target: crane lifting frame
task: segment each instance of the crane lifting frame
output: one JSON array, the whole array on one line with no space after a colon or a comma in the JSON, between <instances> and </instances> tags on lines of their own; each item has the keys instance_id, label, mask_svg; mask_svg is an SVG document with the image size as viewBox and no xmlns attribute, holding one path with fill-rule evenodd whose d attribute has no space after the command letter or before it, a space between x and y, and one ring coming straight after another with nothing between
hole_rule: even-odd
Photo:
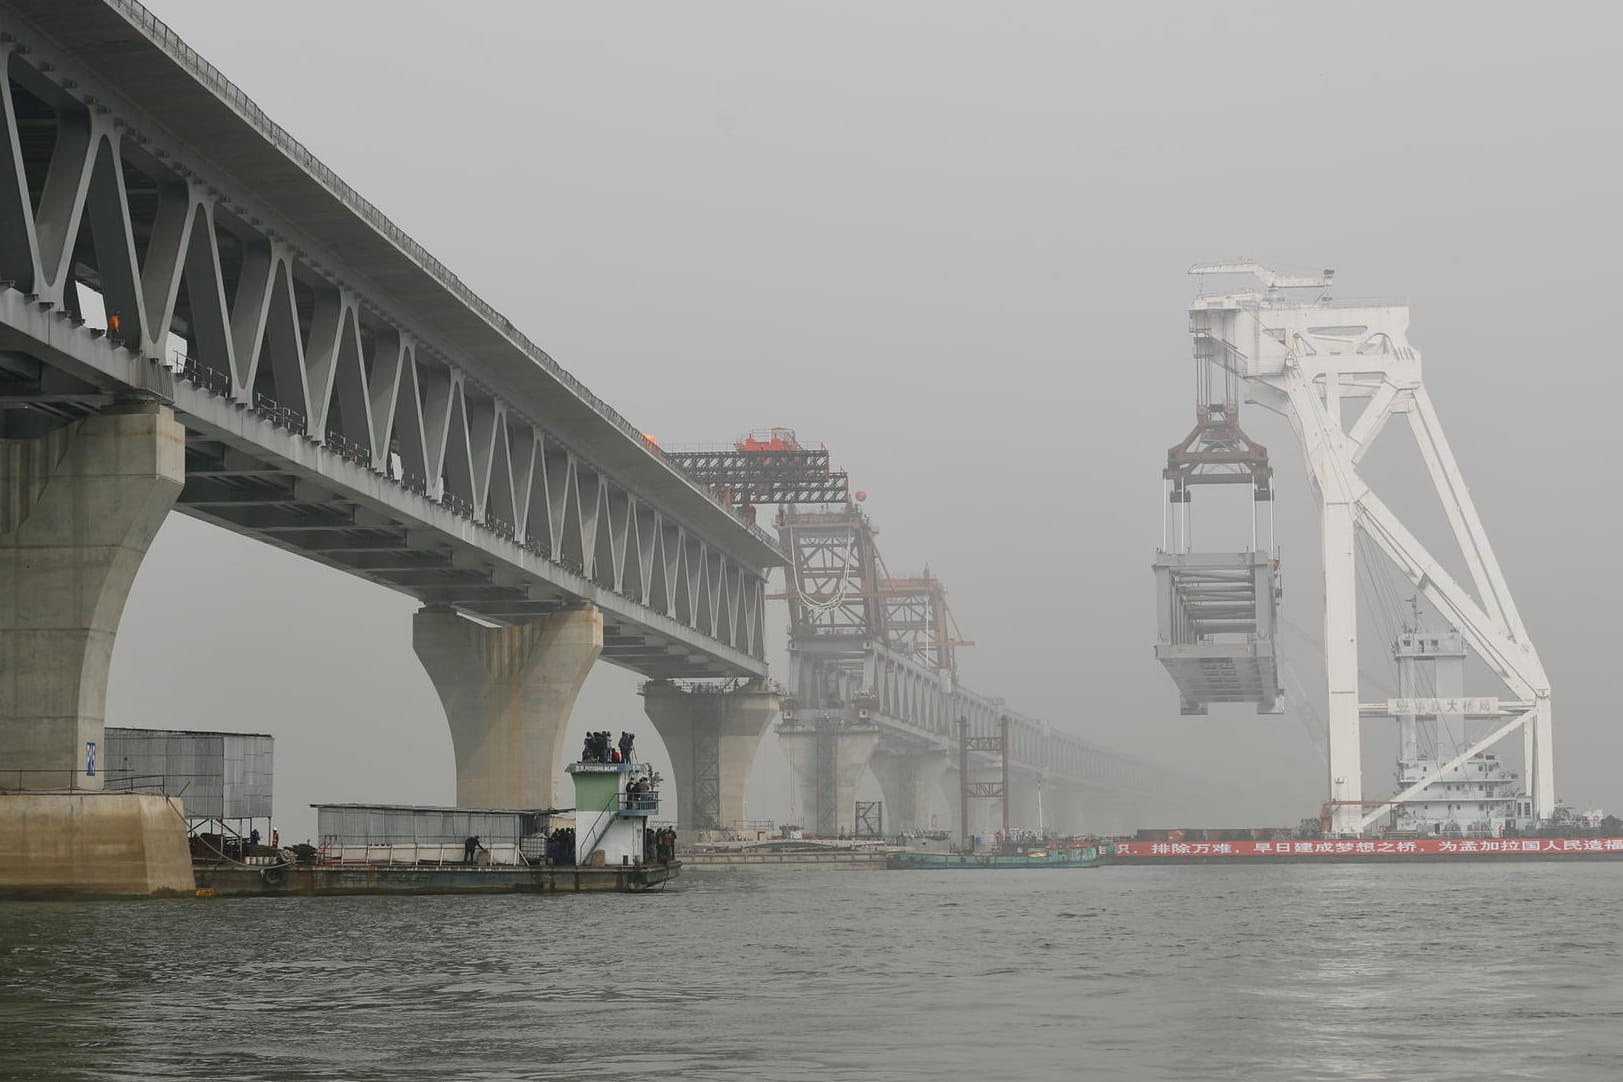
<instances>
[{"instance_id":1,"label":"crane lifting frame","mask_svg":"<svg viewBox=\"0 0 1623 1082\"><path fill-rule=\"evenodd\" d=\"M1238 292L1199 295L1188 310L1195 343L1245 380L1249 400L1288 418L1302 447L1321 513L1324 577L1331 832L1346 835L1359 833L1476 754L1520 730L1534 817L1549 820L1556 807L1550 686L1539 656L1523 624L1422 379L1421 352L1407 340L1410 311L1402 301L1332 301L1327 293L1334 273L1286 279L1254 263L1195 265L1191 275L1247 274L1261 286ZM1386 712L1359 702L1355 533L1361 529L1453 627L1511 691L1512 698L1493 703L1498 726L1385 802L1363 800L1360 714ZM1391 418L1405 415L1474 587L1470 594L1381 500L1358 467ZM1351 427L1343 426L1343 402L1365 401ZM1305 289L1318 294L1307 301L1285 291Z\"/></svg>"}]
</instances>

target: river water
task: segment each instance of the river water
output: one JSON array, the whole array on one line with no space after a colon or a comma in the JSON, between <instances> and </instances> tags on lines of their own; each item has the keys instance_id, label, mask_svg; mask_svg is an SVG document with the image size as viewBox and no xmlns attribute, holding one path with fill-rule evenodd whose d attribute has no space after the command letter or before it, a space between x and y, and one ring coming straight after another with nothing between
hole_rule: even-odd
<instances>
[{"instance_id":1,"label":"river water","mask_svg":"<svg viewBox=\"0 0 1623 1082\"><path fill-rule=\"evenodd\" d=\"M1263 866L976 872L691 872L661 895L207 900L126 903L0 904L0 1079L319 1079L1132 1080L1550 1079L1574 1082L1623 1079L1623 862L1600 865Z\"/></svg>"}]
</instances>

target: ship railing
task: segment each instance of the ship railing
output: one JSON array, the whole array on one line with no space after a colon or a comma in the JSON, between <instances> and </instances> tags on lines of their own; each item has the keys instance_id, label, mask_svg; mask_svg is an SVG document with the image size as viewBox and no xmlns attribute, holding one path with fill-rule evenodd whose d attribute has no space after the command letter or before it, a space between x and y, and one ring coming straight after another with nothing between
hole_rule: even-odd
<instances>
[{"instance_id":1,"label":"ship railing","mask_svg":"<svg viewBox=\"0 0 1623 1082\"><path fill-rule=\"evenodd\" d=\"M644 792L638 793L621 793L618 798L618 810L623 812L644 813L658 812L659 802L657 789Z\"/></svg>"},{"instance_id":2,"label":"ship railing","mask_svg":"<svg viewBox=\"0 0 1623 1082\"><path fill-rule=\"evenodd\" d=\"M497 866L502 867L521 867L530 864L519 841L481 841L474 865L466 862L465 838L434 837L403 840L389 836L353 835L324 835L317 851L317 864L326 866L449 867ZM485 854L484 860L480 861L479 853Z\"/></svg>"}]
</instances>

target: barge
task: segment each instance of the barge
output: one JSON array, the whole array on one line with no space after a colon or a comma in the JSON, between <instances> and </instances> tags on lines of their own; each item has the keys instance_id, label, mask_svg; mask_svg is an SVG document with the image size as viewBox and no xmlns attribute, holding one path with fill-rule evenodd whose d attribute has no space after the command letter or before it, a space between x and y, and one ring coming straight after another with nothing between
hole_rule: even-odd
<instances>
[{"instance_id":1,"label":"barge","mask_svg":"<svg viewBox=\"0 0 1623 1082\"><path fill-rule=\"evenodd\" d=\"M1100 867L1104 862L1103 846L1084 843L1055 843L1050 845L1014 851L1008 849L992 852L941 852L906 850L891 853L889 860L889 868L903 870L954 870L1078 868Z\"/></svg>"},{"instance_id":2,"label":"barge","mask_svg":"<svg viewBox=\"0 0 1623 1082\"><path fill-rule=\"evenodd\" d=\"M416 894L600 892L635 893L661 889L679 874L681 862L591 866L471 866L413 867L378 865L313 865L283 864L249 867L234 865L194 865L198 896L332 896L370 894Z\"/></svg>"},{"instance_id":3,"label":"barge","mask_svg":"<svg viewBox=\"0 0 1623 1082\"><path fill-rule=\"evenodd\" d=\"M1292 864L1460 862L1506 862L1536 860L1578 862L1623 859L1623 837L1549 838L1431 838L1407 839L1228 840L1208 841L1135 840L1115 842L1107 862L1117 865Z\"/></svg>"}]
</instances>

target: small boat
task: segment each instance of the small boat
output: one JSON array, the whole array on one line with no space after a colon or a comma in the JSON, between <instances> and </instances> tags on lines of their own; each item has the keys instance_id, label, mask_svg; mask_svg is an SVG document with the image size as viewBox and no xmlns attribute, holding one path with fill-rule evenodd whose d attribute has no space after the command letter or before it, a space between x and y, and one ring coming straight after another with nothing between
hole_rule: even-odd
<instances>
[{"instance_id":1,"label":"small boat","mask_svg":"<svg viewBox=\"0 0 1623 1082\"><path fill-rule=\"evenodd\" d=\"M995 852L964 853L905 850L891 853L887 865L892 869L942 869L1088 868L1100 866L1104 861L1100 846L1096 843L1067 842L1020 849L1007 847Z\"/></svg>"}]
</instances>

